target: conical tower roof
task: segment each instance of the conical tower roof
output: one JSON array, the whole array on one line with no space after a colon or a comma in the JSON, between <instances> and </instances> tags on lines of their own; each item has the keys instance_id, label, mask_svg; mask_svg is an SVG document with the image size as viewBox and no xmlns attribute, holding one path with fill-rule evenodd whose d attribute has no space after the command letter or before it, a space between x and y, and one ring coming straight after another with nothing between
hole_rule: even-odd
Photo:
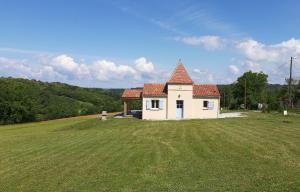
<instances>
[{"instance_id":1,"label":"conical tower roof","mask_svg":"<svg viewBox=\"0 0 300 192\"><path fill-rule=\"evenodd\" d=\"M193 84L193 82L186 70L183 64L181 63L177 64L177 65L170 78L167 82L169 84Z\"/></svg>"}]
</instances>

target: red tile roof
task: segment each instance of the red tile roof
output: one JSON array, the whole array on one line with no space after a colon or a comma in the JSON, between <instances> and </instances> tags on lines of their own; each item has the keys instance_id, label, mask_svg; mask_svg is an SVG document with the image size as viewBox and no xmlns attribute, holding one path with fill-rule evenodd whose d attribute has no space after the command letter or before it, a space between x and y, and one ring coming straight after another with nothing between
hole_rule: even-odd
<instances>
[{"instance_id":1,"label":"red tile roof","mask_svg":"<svg viewBox=\"0 0 300 192\"><path fill-rule=\"evenodd\" d=\"M163 96L163 97L167 96L165 89L166 85L164 84L159 84L149 83L145 83L144 85L143 92L143 96Z\"/></svg>"},{"instance_id":2,"label":"red tile roof","mask_svg":"<svg viewBox=\"0 0 300 192\"><path fill-rule=\"evenodd\" d=\"M140 99L142 98L142 94L143 90L141 89L125 89L122 95L122 99Z\"/></svg>"},{"instance_id":3,"label":"red tile roof","mask_svg":"<svg viewBox=\"0 0 300 192\"><path fill-rule=\"evenodd\" d=\"M175 69L171 76L171 77L167 83L172 84L193 84L193 82L189 75L188 74L184 66L182 65L184 64L178 64Z\"/></svg>"},{"instance_id":4,"label":"red tile roof","mask_svg":"<svg viewBox=\"0 0 300 192\"><path fill-rule=\"evenodd\" d=\"M220 96L219 90L218 89L216 85L197 84L194 84L193 87L193 96L196 97L206 97L204 96L212 97L216 97Z\"/></svg>"},{"instance_id":5,"label":"red tile roof","mask_svg":"<svg viewBox=\"0 0 300 192\"><path fill-rule=\"evenodd\" d=\"M219 91L216 85L200 84L193 84L193 82L182 64L178 64L172 75L170 79L167 83L174 84L192 84L193 88L193 96L196 97L219 97L220 95ZM166 97L167 95L167 89L166 84L150 83L145 83L143 89L127 89L123 91L122 98L124 100L129 100L140 99L145 96L162 97Z\"/></svg>"},{"instance_id":6,"label":"red tile roof","mask_svg":"<svg viewBox=\"0 0 300 192\"><path fill-rule=\"evenodd\" d=\"M127 98L128 100L141 99L143 95L144 96L162 97L166 97L167 96L166 89L166 84L162 84L146 83L144 86L143 90L141 89L125 89L122 95L122 99L126 100ZM198 84L194 84L193 87L193 96L196 97L218 97L221 95L220 94L216 85Z\"/></svg>"}]
</instances>

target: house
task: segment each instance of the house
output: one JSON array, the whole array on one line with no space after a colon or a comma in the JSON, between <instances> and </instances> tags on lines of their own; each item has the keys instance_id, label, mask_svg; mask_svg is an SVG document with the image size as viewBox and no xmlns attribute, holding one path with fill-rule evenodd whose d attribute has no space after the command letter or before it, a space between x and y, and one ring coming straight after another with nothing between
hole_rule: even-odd
<instances>
[{"instance_id":1,"label":"house","mask_svg":"<svg viewBox=\"0 0 300 192\"><path fill-rule=\"evenodd\" d=\"M178 119L218 118L220 110L220 95L216 85L199 84L195 84L187 72L183 64L179 63L176 67L169 80L165 83L160 84L158 83L145 83L143 89L125 89L122 96L124 103L124 115L126 115L128 110L128 102L132 100L142 100L142 119L153 120Z\"/></svg>"}]
</instances>

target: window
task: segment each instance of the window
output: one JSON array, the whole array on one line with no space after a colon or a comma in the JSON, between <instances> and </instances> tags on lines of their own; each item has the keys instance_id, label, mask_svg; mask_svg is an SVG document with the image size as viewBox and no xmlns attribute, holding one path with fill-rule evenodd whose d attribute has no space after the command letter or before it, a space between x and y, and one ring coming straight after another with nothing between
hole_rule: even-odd
<instances>
[{"instance_id":1,"label":"window","mask_svg":"<svg viewBox=\"0 0 300 192\"><path fill-rule=\"evenodd\" d=\"M208 101L203 101L203 108L208 108Z\"/></svg>"},{"instance_id":2,"label":"window","mask_svg":"<svg viewBox=\"0 0 300 192\"><path fill-rule=\"evenodd\" d=\"M207 110L213 110L214 108L214 102L212 101L203 101L203 109L205 110L209 109Z\"/></svg>"},{"instance_id":3,"label":"window","mask_svg":"<svg viewBox=\"0 0 300 192\"><path fill-rule=\"evenodd\" d=\"M156 110L160 109L158 110L163 110L165 105L164 102L164 100L154 99L153 100L149 99L150 100L146 100L146 108L147 110L151 110L152 109Z\"/></svg>"},{"instance_id":4,"label":"window","mask_svg":"<svg viewBox=\"0 0 300 192\"><path fill-rule=\"evenodd\" d=\"M151 108L156 108L154 109L159 108L159 100L151 100Z\"/></svg>"},{"instance_id":5,"label":"window","mask_svg":"<svg viewBox=\"0 0 300 192\"><path fill-rule=\"evenodd\" d=\"M176 100L176 108L183 108L183 100Z\"/></svg>"}]
</instances>

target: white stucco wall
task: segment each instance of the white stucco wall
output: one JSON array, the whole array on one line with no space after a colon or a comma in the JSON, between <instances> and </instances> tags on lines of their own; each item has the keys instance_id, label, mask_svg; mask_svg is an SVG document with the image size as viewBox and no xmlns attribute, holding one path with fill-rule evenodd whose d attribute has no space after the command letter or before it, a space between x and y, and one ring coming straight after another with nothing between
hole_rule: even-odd
<instances>
[{"instance_id":1,"label":"white stucco wall","mask_svg":"<svg viewBox=\"0 0 300 192\"><path fill-rule=\"evenodd\" d=\"M164 120L166 119L167 105L167 98L143 98L142 106L143 104L142 111L142 119L151 120ZM147 100L161 100L165 101L163 102L164 104L163 109L146 109L146 104Z\"/></svg>"},{"instance_id":2,"label":"white stucco wall","mask_svg":"<svg viewBox=\"0 0 300 192\"><path fill-rule=\"evenodd\" d=\"M203 119L214 118L218 118L220 110L220 102L219 98L194 98L193 101L193 118L199 118ZM205 101L214 102L214 106L213 109L207 109L203 107L203 102Z\"/></svg>"},{"instance_id":3,"label":"white stucco wall","mask_svg":"<svg viewBox=\"0 0 300 192\"><path fill-rule=\"evenodd\" d=\"M193 118L193 109L192 111L193 105L193 86L191 85L168 85L168 102L167 119L176 119L176 100L183 100L184 104L183 113L183 117L184 119L188 119Z\"/></svg>"}]
</instances>

